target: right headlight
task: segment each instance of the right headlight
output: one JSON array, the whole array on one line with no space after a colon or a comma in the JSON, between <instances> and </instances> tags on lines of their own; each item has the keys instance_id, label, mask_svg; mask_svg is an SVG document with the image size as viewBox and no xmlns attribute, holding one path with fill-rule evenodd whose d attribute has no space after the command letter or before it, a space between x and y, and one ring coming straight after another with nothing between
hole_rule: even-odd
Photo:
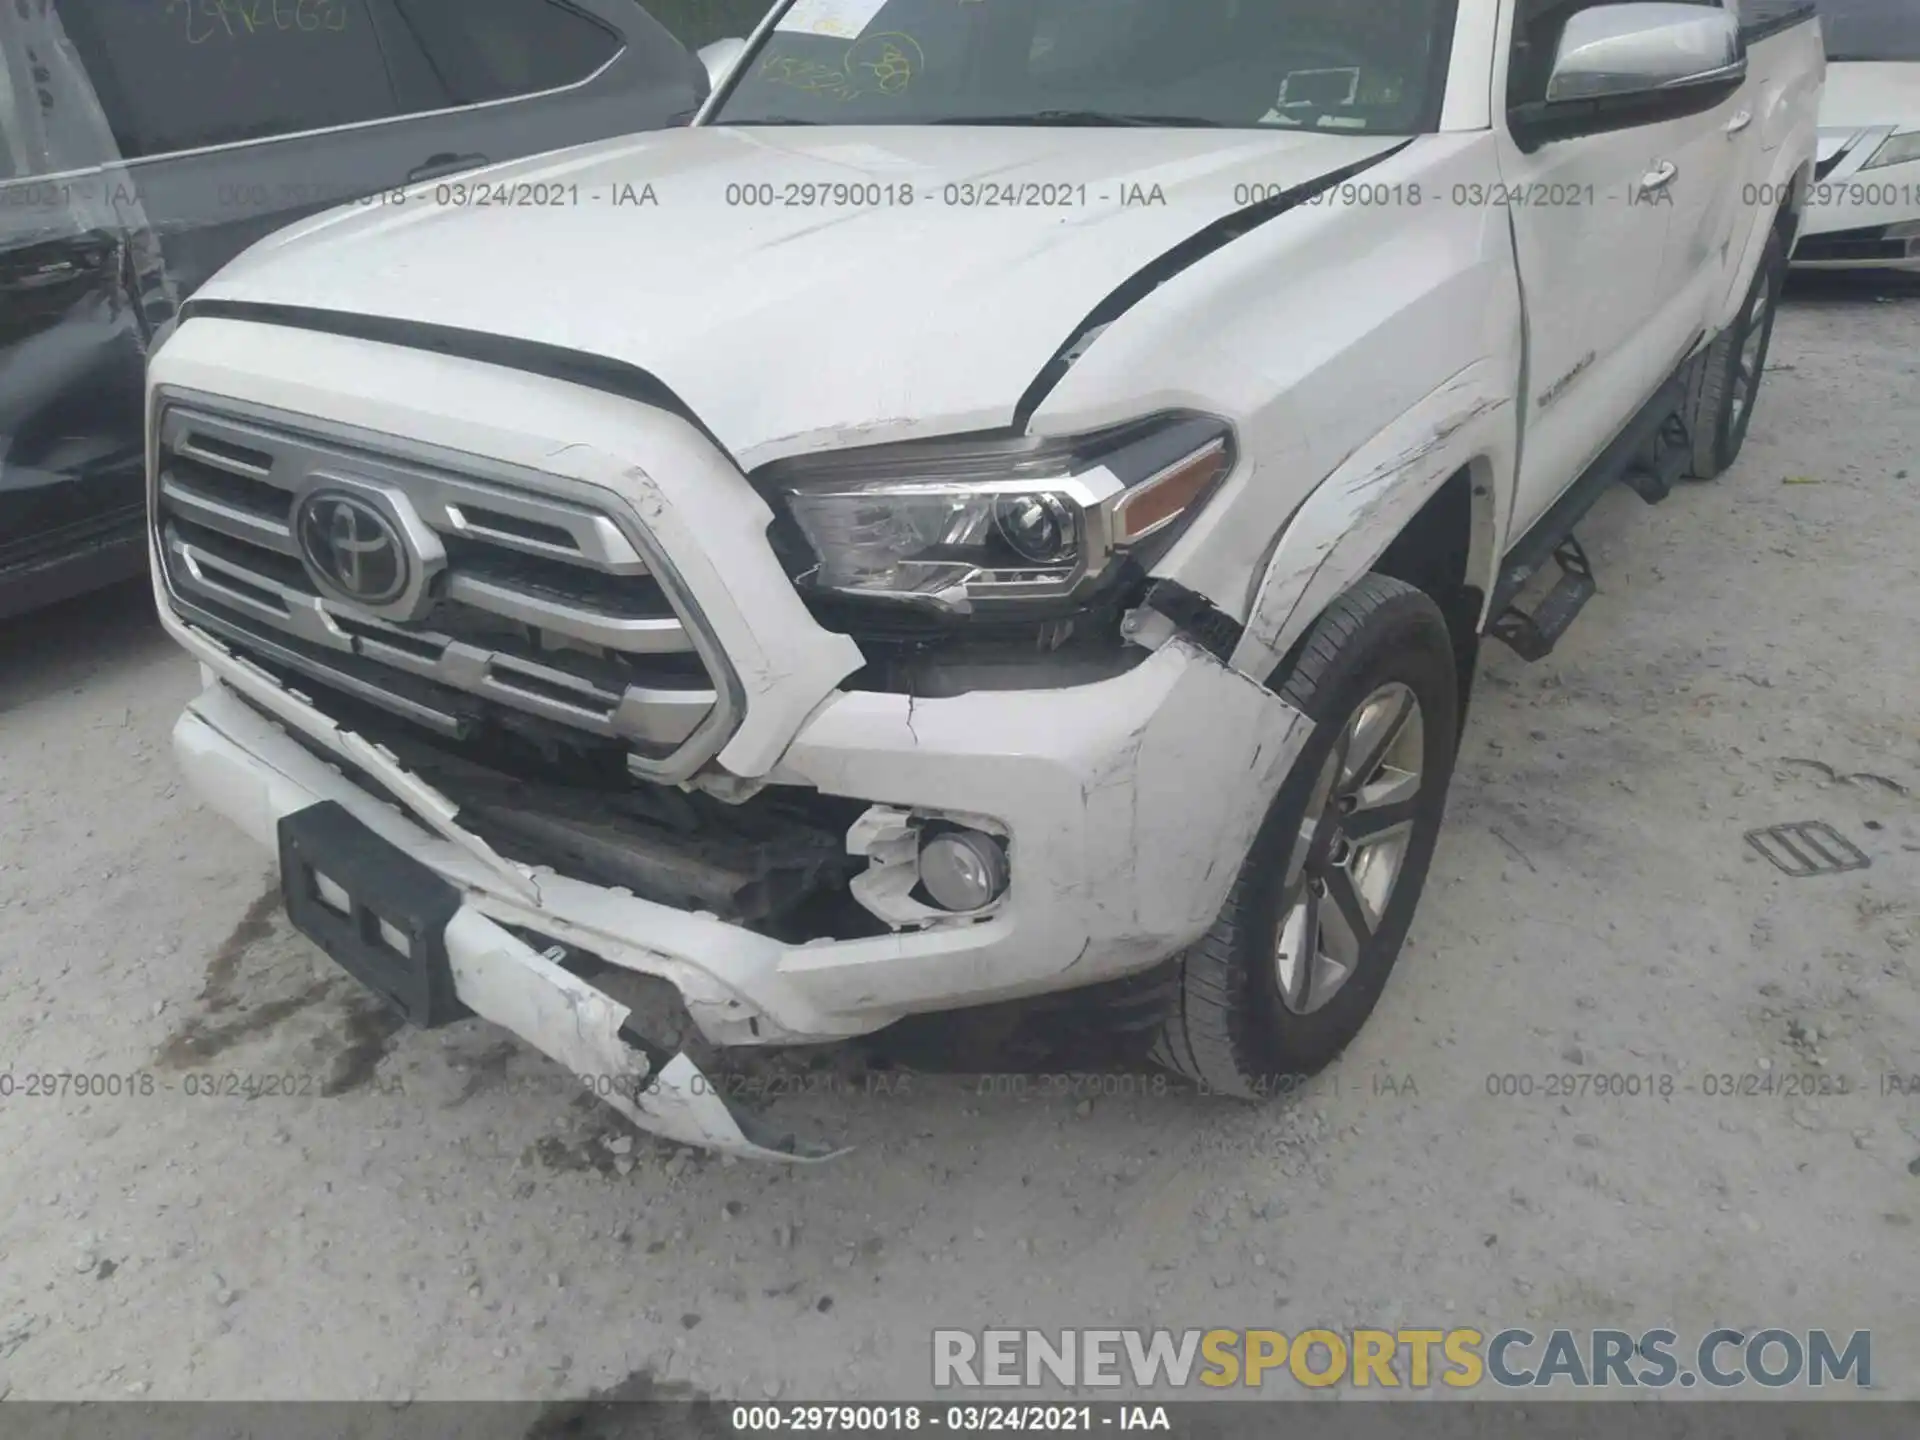
<instances>
[{"instance_id":1,"label":"right headlight","mask_svg":"<svg viewBox=\"0 0 1920 1440\"><path fill-rule=\"evenodd\" d=\"M1920 160L1920 129L1892 134L1883 142L1862 166L1862 170L1878 168Z\"/></svg>"},{"instance_id":2,"label":"right headlight","mask_svg":"<svg viewBox=\"0 0 1920 1440\"><path fill-rule=\"evenodd\" d=\"M789 567L802 591L907 606L950 616L1071 613L1104 592L1129 564L1142 570L1163 552L1235 462L1231 429L1216 417L1178 413L1068 439L992 436L905 443L805 457L764 467L754 478L788 528Z\"/></svg>"}]
</instances>

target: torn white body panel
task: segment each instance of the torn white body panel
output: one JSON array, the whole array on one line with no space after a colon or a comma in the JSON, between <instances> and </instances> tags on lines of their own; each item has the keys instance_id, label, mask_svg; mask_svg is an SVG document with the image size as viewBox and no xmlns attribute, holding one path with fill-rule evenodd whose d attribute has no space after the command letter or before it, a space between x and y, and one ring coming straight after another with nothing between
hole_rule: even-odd
<instances>
[{"instance_id":1,"label":"torn white body panel","mask_svg":"<svg viewBox=\"0 0 1920 1440\"><path fill-rule=\"evenodd\" d=\"M843 1152L789 1137L765 1145L746 1133L755 1127L731 1110L716 1087L683 1053L674 1055L656 1070L620 1036L630 1011L476 912L467 908L450 920L445 935L458 996L477 1015L509 1030L591 1082L593 1092L646 1130L692 1145L768 1160L822 1160Z\"/></svg>"},{"instance_id":2,"label":"torn white body panel","mask_svg":"<svg viewBox=\"0 0 1920 1440\"><path fill-rule=\"evenodd\" d=\"M1310 729L1304 718L1270 692L1177 639L1125 676L1099 684L1045 692L986 692L939 701L854 692L836 697L797 740L773 778L909 808L985 813L1002 823L1010 837L1014 876L1006 907L973 931L997 930L1001 942L913 955L916 943L973 932L941 932L796 951L790 967L851 996L908 982L888 979L889 969L926 969L911 988L930 998L947 987L1008 996L1107 978L1146 966L1195 938L1216 914L1254 832Z\"/></svg>"}]
</instances>

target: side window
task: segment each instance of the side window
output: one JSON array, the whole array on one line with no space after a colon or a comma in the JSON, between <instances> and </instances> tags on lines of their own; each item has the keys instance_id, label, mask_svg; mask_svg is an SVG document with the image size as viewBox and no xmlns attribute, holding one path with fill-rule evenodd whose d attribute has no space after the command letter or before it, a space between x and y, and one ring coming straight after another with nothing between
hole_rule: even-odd
<instances>
[{"instance_id":1,"label":"side window","mask_svg":"<svg viewBox=\"0 0 1920 1440\"><path fill-rule=\"evenodd\" d=\"M584 14L554 0L386 0L423 54L452 104L475 104L554 89L584 81L621 51L621 38Z\"/></svg>"},{"instance_id":2,"label":"side window","mask_svg":"<svg viewBox=\"0 0 1920 1440\"><path fill-rule=\"evenodd\" d=\"M390 117L398 109L386 66L363 0L62 0L60 7L68 35L90 76L123 157L138 158Z\"/></svg>"},{"instance_id":3,"label":"side window","mask_svg":"<svg viewBox=\"0 0 1920 1440\"><path fill-rule=\"evenodd\" d=\"M0 51L0 182L16 178L28 172L29 162L23 120L17 108L17 99L6 54Z\"/></svg>"},{"instance_id":4,"label":"side window","mask_svg":"<svg viewBox=\"0 0 1920 1440\"><path fill-rule=\"evenodd\" d=\"M1559 41L1568 21L1575 13L1627 2L1631 0L1518 0L1508 75L1508 107L1543 101ZM1735 9L1721 0L1675 0L1679 3L1717 9Z\"/></svg>"}]
</instances>

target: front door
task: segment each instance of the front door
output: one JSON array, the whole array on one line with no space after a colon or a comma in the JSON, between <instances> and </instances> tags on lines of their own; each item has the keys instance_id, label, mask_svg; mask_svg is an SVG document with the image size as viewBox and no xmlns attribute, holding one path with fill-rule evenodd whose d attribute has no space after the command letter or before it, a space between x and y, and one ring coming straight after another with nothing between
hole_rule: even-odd
<instances>
[{"instance_id":1,"label":"front door","mask_svg":"<svg viewBox=\"0 0 1920 1440\"><path fill-rule=\"evenodd\" d=\"M1657 341L1673 352L1676 363L1695 342L1720 323L1723 305L1741 264L1749 226L1739 222L1756 210L1745 193L1763 165L1761 118L1756 112L1757 77L1749 76L1749 83L1728 95L1714 108L1672 123L1668 147L1680 173L1673 188L1672 214L1662 284L1665 297Z\"/></svg>"},{"instance_id":2,"label":"front door","mask_svg":"<svg viewBox=\"0 0 1920 1440\"><path fill-rule=\"evenodd\" d=\"M1522 397L1522 451L1513 503L1511 536L1523 534L1602 451L1662 381L1669 358L1656 336L1666 250L1674 210L1672 188L1680 182L1670 127L1654 125L1554 140L1527 149L1502 122L1497 145L1523 294L1528 359ZM1510 38L1506 83L1507 107L1543 100L1561 29L1571 12L1590 8L1590 0L1509 0Z\"/></svg>"}]
</instances>

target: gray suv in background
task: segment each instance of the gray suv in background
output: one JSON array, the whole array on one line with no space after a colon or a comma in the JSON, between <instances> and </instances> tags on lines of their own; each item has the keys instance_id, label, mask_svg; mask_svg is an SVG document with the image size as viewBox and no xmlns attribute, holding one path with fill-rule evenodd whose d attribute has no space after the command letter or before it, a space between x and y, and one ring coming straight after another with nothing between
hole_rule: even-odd
<instances>
[{"instance_id":1,"label":"gray suv in background","mask_svg":"<svg viewBox=\"0 0 1920 1440\"><path fill-rule=\"evenodd\" d=\"M0 8L0 617L138 573L145 564L142 393L145 354L185 297L251 243L309 213L382 190L599 138L686 123L710 90L706 70L690 48L715 36L674 34L633 0L7 0ZM673 3L706 26L728 24L741 5Z\"/></svg>"}]
</instances>

